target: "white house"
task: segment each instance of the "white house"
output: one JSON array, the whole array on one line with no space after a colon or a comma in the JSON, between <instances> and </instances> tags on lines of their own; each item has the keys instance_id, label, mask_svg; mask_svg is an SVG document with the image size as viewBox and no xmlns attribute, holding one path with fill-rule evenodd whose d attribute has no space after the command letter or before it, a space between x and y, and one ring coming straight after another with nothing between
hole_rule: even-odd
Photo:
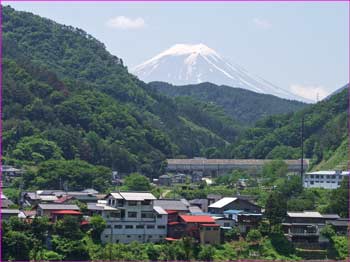
<instances>
[{"instance_id":1,"label":"white house","mask_svg":"<svg viewBox=\"0 0 350 262\"><path fill-rule=\"evenodd\" d=\"M106 220L107 226L101 235L102 242L125 243L129 243L133 241L143 242L163 242L167 235L167 212L162 208L158 206L154 206L154 200L156 199L151 193L135 192L119 192L117 193L111 193L106 196L107 203L105 204L110 208L106 208L101 211L102 217Z\"/></svg>"},{"instance_id":2,"label":"white house","mask_svg":"<svg viewBox=\"0 0 350 262\"><path fill-rule=\"evenodd\" d=\"M303 179L303 184L305 188L317 188L334 189L338 188L340 186L341 182L344 178L344 177L349 176L349 172L347 171L319 171L315 172L311 172L304 174Z\"/></svg>"}]
</instances>

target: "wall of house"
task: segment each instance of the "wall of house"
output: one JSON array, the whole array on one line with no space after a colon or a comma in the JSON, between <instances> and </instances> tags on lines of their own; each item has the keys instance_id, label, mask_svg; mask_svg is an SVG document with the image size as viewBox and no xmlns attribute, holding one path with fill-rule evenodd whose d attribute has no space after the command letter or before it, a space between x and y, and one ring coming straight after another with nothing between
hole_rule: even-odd
<instances>
[{"instance_id":1,"label":"wall of house","mask_svg":"<svg viewBox=\"0 0 350 262\"><path fill-rule=\"evenodd\" d=\"M218 227L200 227L199 234L200 232L200 240L201 244L210 244L214 245L216 244L220 244L220 228Z\"/></svg>"}]
</instances>

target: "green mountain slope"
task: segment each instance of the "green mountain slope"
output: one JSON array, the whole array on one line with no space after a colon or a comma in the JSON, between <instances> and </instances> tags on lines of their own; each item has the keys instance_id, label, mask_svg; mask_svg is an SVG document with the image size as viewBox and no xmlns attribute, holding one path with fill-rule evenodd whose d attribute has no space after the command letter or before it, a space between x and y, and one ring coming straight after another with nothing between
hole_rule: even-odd
<instances>
[{"instance_id":1,"label":"green mountain slope","mask_svg":"<svg viewBox=\"0 0 350 262\"><path fill-rule=\"evenodd\" d=\"M300 158L301 128L302 116L305 120L304 137L305 157L311 159L315 168L326 168L331 169L340 166L344 166L347 161L347 147L348 131L347 127L348 115L348 90L344 90L326 100L320 102L295 113L268 117L258 122L253 128L246 130L238 143L234 144L231 148L231 153L233 157L244 158Z\"/></svg>"},{"instance_id":2,"label":"green mountain slope","mask_svg":"<svg viewBox=\"0 0 350 262\"><path fill-rule=\"evenodd\" d=\"M234 88L226 86L220 86L210 83L203 83L195 85L177 86L162 82L153 82L149 85L158 91L171 97L185 96L194 98L201 101L214 104L221 108L233 119L243 124L252 126L255 122L263 117L278 114L282 114L297 111L308 105L301 102L287 100L271 95L261 94L238 88Z\"/></svg>"},{"instance_id":3,"label":"green mountain slope","mask_svg":"<svg viewBox=\"0 0 350 262\"><path fill-rule=\"evenodd\" d=\"M180 155L191 157L199 155L210 147L220 148L235 140L240 129L219 109L213 106L205 109L206 105L198 102L174 100L156 92L128 72L121 59L109 54L101 43L83 31L69 26L65 26L29 13L16 11L9 7L3 7L3 148L6 161L18 161L22 164L37 165L50 159L65 160L80 159L94 165L101 165L123 172L140 171L149 176L157 176L162 173L165 158Z\"/></svg>"}]
</instances>

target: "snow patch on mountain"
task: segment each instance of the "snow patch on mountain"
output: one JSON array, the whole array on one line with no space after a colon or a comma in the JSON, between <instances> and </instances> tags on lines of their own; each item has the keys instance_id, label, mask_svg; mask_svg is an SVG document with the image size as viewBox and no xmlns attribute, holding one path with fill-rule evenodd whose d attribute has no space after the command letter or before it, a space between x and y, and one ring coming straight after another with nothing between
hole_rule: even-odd
<instances>
[{"instance_id":1,"label":"snow patch on mountain","mask_svg":"<svg viewBox=\"0 0 350 262\"><path fill-rule=\"evenodd\" d=\"M204 82L211 82L218 85L226 85L241 88L260 93L269 94L293 100L297 100L306 101L305 98L299 96L289 91L279 87L257 76L250 73L242 67L232 63L227 59L221 56L219 53L203 44L192 45L184 44L177 44L175 45L132 69L132 72L145 82L162 81L177 85L197 84Z\"/></svg>"}]
</instances>

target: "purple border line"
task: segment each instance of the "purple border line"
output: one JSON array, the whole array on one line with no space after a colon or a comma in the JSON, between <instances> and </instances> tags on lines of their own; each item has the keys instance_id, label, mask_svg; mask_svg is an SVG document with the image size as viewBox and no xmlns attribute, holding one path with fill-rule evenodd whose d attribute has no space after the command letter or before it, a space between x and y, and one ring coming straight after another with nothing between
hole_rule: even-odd
<instances>
[{"instance_id":1,"label":"purple border line","mask_svg":"<svg viewBox=\"0 0 350 262\"><path fill-rule=\"evenodd\" d=\"M348 131L348 159L347 168L349 172L350 170L350 52L349 55L348 60L349 58L348 64L349 68L348 69L348 99L347 103L348 109L348 118L347 122L348 126L347 125ZM347 187L348 191L348 221L347 236L348 244L347 242L348 252L346 261L350 261L350 211L350 172L348 175L348 183ZM349 25L348 34L348 45L350 45L350 2L348 2L348 27Z\"/></svg>"},{"instance_id":2,"label":"purple border line","mask_svg":"<svg viewBox=\"0 0 350 262\"><path fill-rule=\"evenodd\" d=\"M4 1L0 1L1 2L7 3L14 2L67 2L118 2L122 3L123 2L210 2L214 3L221 2L271 2L326 2L330 3L337 2L350 2L350 0L8 0Z\"/></svg>"},{"instance_id":3,"label":"purple border line","mask_svg":"<svg viewBox=\"0 0 350 262\"><path fill-rule=\"evenodd\" d=\"M3 88L2 81L2 30L2 3L17 2L120 2L118 3L127 2L210 2L214 3L221 2L324 2L328 3L337 2L348 2L348 25L350 25L350 0L71 0L73 1L67 0L8 0L6 1L0 0L0 183L1 185L0 190L0 194L2 194L2 86ZM347 121L348 133L348 159L347 168L350 172L350 53L349 55L349 60L348 67L349 65L348 79L349 77L348 86L348 117ZM349 218L348 225L347 235L348 237L348 256L346 261L350 262L350 173L348 176L348 220ZM0 197L0 261L2 261L2 201ZM267 261L265 260L260 260L240 259L237 261ZM349 36L349 44L350 42L350 28L348 32Z\"/></svg>"},{"instance_id":4,"label":"purple border line","mask_svg":"<svg viewBox=\"0 0 350 262\"><path fill-rule=\"evenodd\" d=\"M348 103L348 135L348 160L347 167L348 171L350 171L350 52L348 57L349 61L348 66L349 66L348 71L349 69L348 76ZM348 191L348 224L347 233L348 247L348 255L346 260L349 262L350 260L350 211L350 174L349 172L348 178L348 183L347 187ZM348 27L350 24L350 1L348 4ZM348 30L348 45L350 45L350 27Z\"/></svg>"},{"instance_id":5,"label":"purple border line","mask_svg":"<svg viewBox=\"0 0 350 262\"><path fill-rule=\"evenodd\" d=\"M1 183L0 191L0 195L2 194L2 185L3 187L2 180L2 144L2 95L2 82L3 84L2 77L2 56L2 28L2 1L0 0L0 185ZM2 201L0 196L0 260L1 262L2 260Z\"/></svg>"}]
</instances>

